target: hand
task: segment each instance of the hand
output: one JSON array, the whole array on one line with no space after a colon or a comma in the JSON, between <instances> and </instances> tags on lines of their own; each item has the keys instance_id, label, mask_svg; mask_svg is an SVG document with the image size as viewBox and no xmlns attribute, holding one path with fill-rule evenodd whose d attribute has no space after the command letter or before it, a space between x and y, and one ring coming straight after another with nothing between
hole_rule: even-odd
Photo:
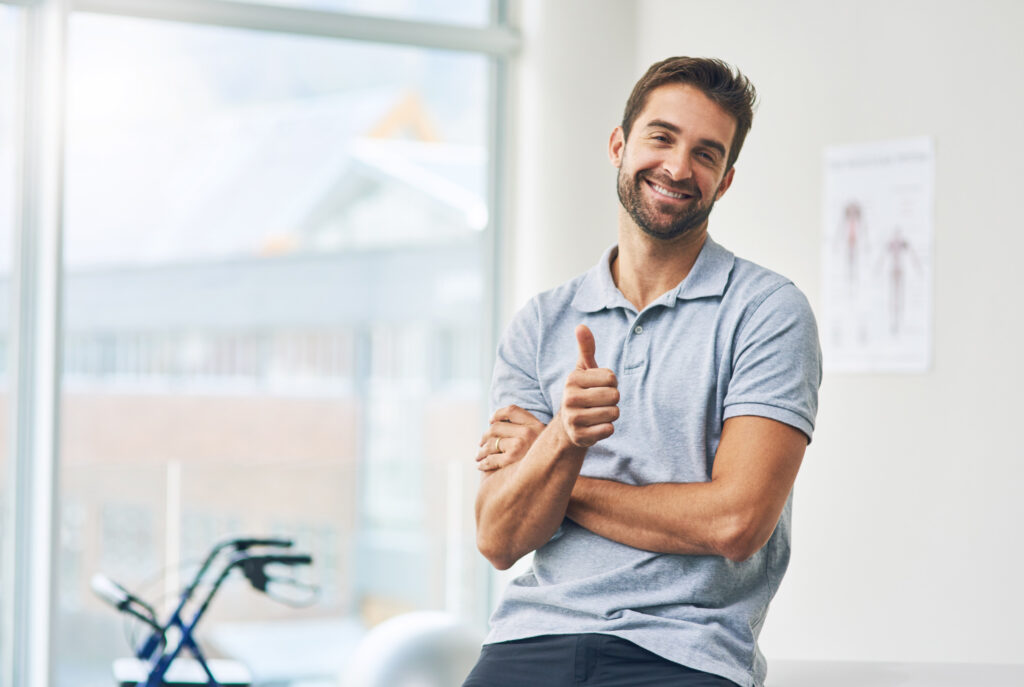
<instances>
[{"instance_id":1,"label":"hand","mask_svg":"<svg viewBox=\"0 0 1024 687\"><path fill-rule=\"evenodd\" d=\"M534 417L532 413L514 405L510 405L497 411L491 419L489 429L483 434L476 460L478 469L485 472L496 470L521 460L546 426Z\"/></svg>"},{"instance_id":2,"label":"hand","mask_svg":"<svg viewBox=\"0 0 1024 687\"><path fill-rule=\"evenodd\" d=\"M612 423L619 418L617 378L610 369L598 367L595 357L595 340L589 328L581 324L575 330L579 351L579 357L576 368L567 378L560 415L563 428L571 443L579 447L588 447L612 435L614 428Z\"/></svg>"}]
</instances>

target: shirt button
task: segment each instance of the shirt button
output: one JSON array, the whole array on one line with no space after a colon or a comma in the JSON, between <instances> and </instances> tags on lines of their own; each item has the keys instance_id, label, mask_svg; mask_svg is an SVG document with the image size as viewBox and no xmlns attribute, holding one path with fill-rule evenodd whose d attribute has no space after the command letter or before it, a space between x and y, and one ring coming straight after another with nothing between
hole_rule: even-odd
<instances>
[{"instance_id":1,"label":"shirt button","mask_svg":"<svg viewBox=\"0 0 1024 687\"><path fill-rule=\"evenodd\" d=\"M643 330L643 326L637 325L634 329L634 333L637 334L642 334Z\"/></svg>"}]
</instances>

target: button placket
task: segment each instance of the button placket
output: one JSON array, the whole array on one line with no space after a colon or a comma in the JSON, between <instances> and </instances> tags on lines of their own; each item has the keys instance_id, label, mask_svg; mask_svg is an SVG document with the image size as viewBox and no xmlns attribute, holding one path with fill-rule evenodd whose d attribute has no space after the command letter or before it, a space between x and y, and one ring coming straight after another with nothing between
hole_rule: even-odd
<instances>
[{"instance_id":1,"label":"button placket","mask_svg":"<svg viewBox=\"0 0 1024 687\"><path fill-rule=\"evenodd\" d=\"M624 373L633 374L643 370L647 363L647 355L650 338L650 327L640 323L639 316L634 322L627 340Z\"/></svg>"}]
</instances>

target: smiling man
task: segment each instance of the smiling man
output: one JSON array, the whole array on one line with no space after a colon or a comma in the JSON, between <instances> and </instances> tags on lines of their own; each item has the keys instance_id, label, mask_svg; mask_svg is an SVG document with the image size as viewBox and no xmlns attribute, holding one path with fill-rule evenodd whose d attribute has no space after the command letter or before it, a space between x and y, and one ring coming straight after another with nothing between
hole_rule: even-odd
<instances>
[{"instance_id":1,"label":"smiling man","mask_svg":"<svg viewBox=\"0 0 1024 687\"><path fill-rule=\"evenodd\" d=\"M654 64L637 83L609 143L609 157L618 171L618 241L588 273L535 298L514 317L499 346L492 388L493 417L476 457L483 475L476 503L478 548L499 569L535 551L531 569L510 583L492 619L492 630L465 687L603 687L763 685L767 666L756 644L768 608L789 562L791 491L814 425L822 367L815 320L806 299L789 280L730 253L707 235L711 210L732 184L735 162L752 121L755 91L747 78L719 60L677 57Z\"/></svg>"}]
</instances>

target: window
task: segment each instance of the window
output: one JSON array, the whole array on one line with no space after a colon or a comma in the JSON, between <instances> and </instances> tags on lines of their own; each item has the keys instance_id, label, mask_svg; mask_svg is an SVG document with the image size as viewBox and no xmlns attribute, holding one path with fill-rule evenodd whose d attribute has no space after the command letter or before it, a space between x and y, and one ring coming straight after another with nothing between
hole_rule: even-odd
<instances>
[{"instance_id":1,"label":"window","mask_svg":"<svg viewBox=\"0 0 1024 687\"><path fill-rule=\"evenodd\" d=\"M54 653L57 686L108 685L112 660L128 654L119 617L91 595L88 579L101 570L158 604L168 604L209 546L232 534L289 536L316 561L306 578L321 590L314 604L298 611L276 605L238 584L224 590L203 622L206 642L217 652L247 662L259 681L288 684L291 680L334 677L332 658L378 621L410 609L451 609L481 620L487 608L486 579L468 561L476 561L471 510L476 481L470 456L483 420L484 345L489 339L492 158L493 58L480 54L75 12L68 21L61 346L58 545ZM13 137L6 95L11 10L0 4L0 201L15 194L2 172ZM471 3L374 3L392 16L484 25L490 6L480 1L473 16L453 14ZM310 626L316 628L329 650L306 645ZM272 663L261 649L270 640L279 655ZM358 13L360 5L320 6Z\"/></svg>"}]
</instances>

